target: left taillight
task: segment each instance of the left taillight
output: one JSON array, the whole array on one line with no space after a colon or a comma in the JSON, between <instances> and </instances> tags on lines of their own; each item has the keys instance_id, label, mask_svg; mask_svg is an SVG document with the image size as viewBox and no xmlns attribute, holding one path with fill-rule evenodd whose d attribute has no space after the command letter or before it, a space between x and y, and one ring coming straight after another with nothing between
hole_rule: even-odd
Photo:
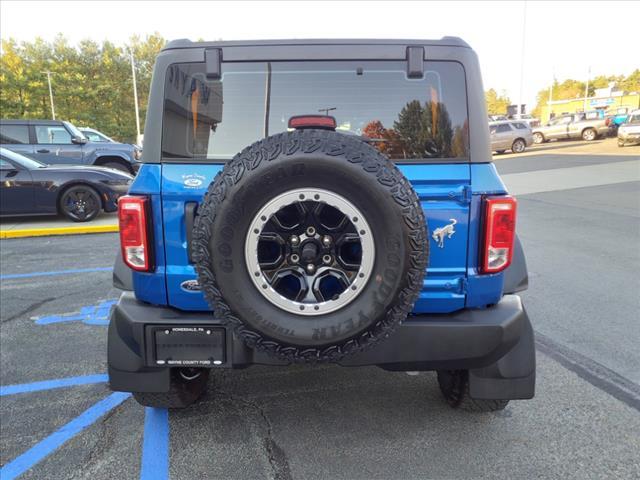
<instances>
[{"instance_id":1,"label":"left taillight","mask_svg":"<svg viewBox=\"0 0 640 480\"><path fill-rule=\"evenodd\" d=\"M148 197L127 195L122 197L118 201L118 213L120 240L123 259L126 265L135 270L140 271L150 271L152 267L151 258L151 250L148 221Z\"/></svg>"},{"instance_id":2,"label":"left taillight","mask_svg":"<svg viewBox=\"0 0 640 480\"><path fill-rule=\"evenodd\" d=\"M496 273L505 269L510 265L513 254L513 248L515 232L517 203L515 198L508 196L502 196L498 197L486 197L484 200L484 233L483 246L481 250L482 254L481 269L481 273Z\"/></svg>"}]
</instances>

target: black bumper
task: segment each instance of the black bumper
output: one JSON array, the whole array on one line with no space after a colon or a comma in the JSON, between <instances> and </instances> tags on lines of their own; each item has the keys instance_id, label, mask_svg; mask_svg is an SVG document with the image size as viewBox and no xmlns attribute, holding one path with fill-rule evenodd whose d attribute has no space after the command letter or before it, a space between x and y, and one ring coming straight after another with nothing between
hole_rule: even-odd
<instances>
[{"instance_id":1,"label":"black bumper","mask_svg":"<svg viewBox=\"0 0 640 480\"><path fill-rule=\"evenodd\" d=\"M391 337L373 349L344 359L339 363L344 366L366 366L375 365L392 371L413 371L465 369L470 371L470 393L474 398L506 399L533 398L535 382L535 351L532 327L520 298L515 295L505 295L499 303L492 307L480 310L464 310L451 314L411 316ZM153 327L202 326L225 329L225 352L220 364L210 368L242 368L252 365L287 365L287 363L246 347L243 342L209 313L187 312L145 304L136 300L132 292L124 292L112 312L108 337L108 359L111 389L125 391L156 392L168 391L169 385L169 367L157 367L154 350Z\"/></svg>"}]
</instances>

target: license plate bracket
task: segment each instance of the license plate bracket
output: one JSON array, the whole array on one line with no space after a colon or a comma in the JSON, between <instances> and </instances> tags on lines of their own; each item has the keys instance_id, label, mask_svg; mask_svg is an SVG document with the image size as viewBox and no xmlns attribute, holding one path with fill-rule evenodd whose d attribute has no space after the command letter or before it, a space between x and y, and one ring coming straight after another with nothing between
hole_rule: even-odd
<instances>
[{"instance_id":1,"label":"license plate bracket","mask_svg":"<svg viewBox=\"0 0 640 480\"><path fill-rule=\"evenodd\" d=\"M191 367L209 367L223 364L225 360L225 330L221 328L202 326L160 326L152 328L151 336L154 343L154 356L153 361L155 365L162 366Z\"/></svg>"}]
</instances>

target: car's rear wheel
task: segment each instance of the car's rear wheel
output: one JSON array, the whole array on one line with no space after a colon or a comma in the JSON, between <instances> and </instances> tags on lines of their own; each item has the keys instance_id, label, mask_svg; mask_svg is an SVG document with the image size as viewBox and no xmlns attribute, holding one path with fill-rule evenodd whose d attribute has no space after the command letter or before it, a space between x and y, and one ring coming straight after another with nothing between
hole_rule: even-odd
<instances>
[{"instance_id":1,"label":"car's rear wheel","mask_svg":"<svg viewBox=\"0 0 640 480\"><path fill-rule=\"evenodd\" d=\"M140 405L158 408L184 408L192 404L200 398L206 389L210 370L202 369L175 368L171 370L170 387L168 392L133 392L133 397Z\"/></svg>"},{"instance_id":2,"label":"car's rear wheel","mask_svg":"<svg viewBox=\"0 0 640 480\"><path fill-rule=\"evenodd\" d=\"M596 139L597 137L597 133L594 129L590 128L586 128L582 133L582 136L583 140L588 141L592 141Z\"/></svg>"},{"instance_id":3,"label":"car's rear wheel","mask_svg":"<svg viewBox=\"0 0 640 480\"><path fill-rule=\"evenodd\" d=\"M475 399L470 396L469 389L469 375L468 370L438 370L437 376L439 387L447 403L453 408L473 412L490 412L502 410L507 406L509 400L498 399L494 400L488 399Z\"/></svg>"},{"instance_id":4,"label":"car's rear wheel","mask_svg":"<svg viewBox=\"0 0 640 480\"><path fill-rule=\"evenodd\" d=\"M206 298L217 316L235 327L236 334L249 346L290 362L319 362L334 361L372 346L391 334L410 312L422 288L428 255L428 240L424 215L415 191L392 162L361 140L331 131L307 130L284 133L259 141L236 156L215 179L198 210L193 245L199 280Z\"/></svg>"},{"instance_id":5,"label":"car's rear wheel","mask_svg":"<svg viewBox=\"0 0 640 480\"><path fill-rule=\"evenodd\" d=\"M61 213L74 222L85 222L93 220L100 212L102 207L100 196L95 189L86 185L76 185L65 190L59 200L59 208Z\"/></svg>"},{"instance_id":6,"label":"car's rear wheel","mask_svg":"<svg viewBox=\"0 0 640 480\"><path fill-rule=\"evenodd\" d=\"M132 174L132 170L125 164L121 162L107 162L99 166L115 169L129 174Z\"/></svg>"},{"instance_id":7,"label":"car's rear wheel","mask_svg":"<svg viewBox=\"0 0 640 480\"><path fill-rule=\"evenodd\" d=\"M524 152L526 148L526 144L524 140L520 139L516 139L513 143L511 149L513 153L522 153Z\"/></svg>"},{"instance_id":8,"label":"car's rear wheel","mask_svg":"<svg viewBox=\"0 0 640 480\"><path fill-rule=\"evenodd\" d=\"M533 135L533 139L535 144L541 144L545 142L545 138L543 134L539 132L535 132Z\"/></svg>"}]
</instances>

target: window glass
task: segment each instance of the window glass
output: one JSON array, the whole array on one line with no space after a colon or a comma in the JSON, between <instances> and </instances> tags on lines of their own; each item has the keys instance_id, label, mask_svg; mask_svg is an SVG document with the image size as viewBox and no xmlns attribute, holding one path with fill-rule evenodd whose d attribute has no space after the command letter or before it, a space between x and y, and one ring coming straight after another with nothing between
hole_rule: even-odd
<instances>
[{"instance_id":1,"label":"window glass","mask_svg":"<svg viewBox=\"0 0 640 480\"><path fill-rule=\"evenodd\" d=\"M501 125L497 125L496 128L497 133L503 133L511 131L511 129L509 125L507 124L499 124Z\"/></svg>"},{"instance_id":2,"label":"window glass","mask_svg":"<svg viewBox=\"0 0 640 480\"><path fill-rule=\"evenodd\" d=\"M93 142L106 142L107 140L103 138L99 135L93 132L88 132L86 131L82 133L87 139Z\"/></svg>"},{"instance_id":3,"label":"window glass","mask_svg":"<svg viewBox=\"0 0 640 480\"><path fill-rule=\"evenodd\" d=\"M65 128L55 125L51 126L41 125L36 125L35 128L37 143L42 144L71 144L71 135Z\"/></svg>"},{"instance_id":4,"label":"window glass","mask_svg":"<svg viewBox=\"0 0 640 480\"><path fill-rule=\"evenodd\" d=\"M335 61L319 62L223 63L223 79L213 81L206 78L203 63L171 65L166 75L163 127L163 158L168 159L204 159L218 161L228 160L244 148L263 137L286 131L291 116L309 114L327 114L336 118L338 131L345 134L367 137L375 147L392 159L457 158L468 159L469 151L465 75L461 65L454 62L425 62L425 74L423 79L407 79L405 62L382 61L374 62Z\"/></svg>"},{"instance_id":5,"label":"window glass","mask_svg":"<svg viewBox=\"0 0 640 480\"><path fill-rule=\"evenodd\" d=\"M2 124L0 127L0 144L29 144L29 133L27 125L8 125Z\"/></svg>"},{"instance_id":6,"label":"window glass","mask_svg":"<svg viewBox=\"0 0 640 480\"><path fill-rule=\"evenodd\" d=\"M528 128L526 124L518 122L519 123L514 123L513 126L517 129L526 129Z\"/></svg>"},{"instance_id":7,"label":"window glass","mask_svg":"<svg viewBox=\"0 0 640 480\"><path fill-rule=\"evenodd\" d=\"M0 158L0 169L3 170L9 170L14 168L12 164L4 159L5 158Z\"/></svg>"}]
</instances>

